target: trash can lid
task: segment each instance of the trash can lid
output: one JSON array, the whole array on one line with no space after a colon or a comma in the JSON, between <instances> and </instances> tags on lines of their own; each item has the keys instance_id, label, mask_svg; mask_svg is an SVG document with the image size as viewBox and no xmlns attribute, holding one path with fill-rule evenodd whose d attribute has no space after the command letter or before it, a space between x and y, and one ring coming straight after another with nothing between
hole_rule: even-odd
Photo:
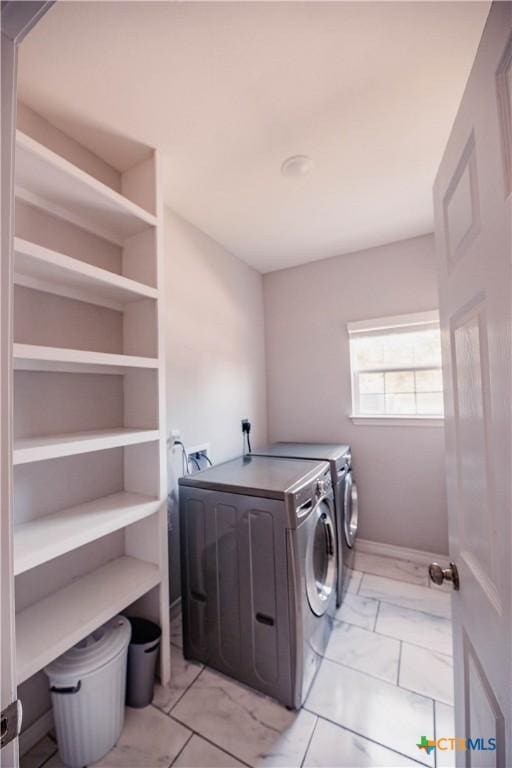
<instances>
[{"instance_id":1,"label":"trash can lid","mask_svg":"<svg viewBox=\"0 0 512 768\"><path fill-rule=\"evenodd\" d=\"M92 633L43 669L53 683L63 684L69 682L98 670L119 655L129 644L131 633L131 624L125 616L118 615Z\"/></svg>"}]
</instances>

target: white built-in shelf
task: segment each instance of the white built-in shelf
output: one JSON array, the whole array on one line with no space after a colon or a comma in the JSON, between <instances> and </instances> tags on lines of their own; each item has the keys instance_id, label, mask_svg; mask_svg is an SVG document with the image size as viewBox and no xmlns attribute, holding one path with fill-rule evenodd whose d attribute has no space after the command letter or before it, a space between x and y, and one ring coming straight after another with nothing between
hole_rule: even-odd
<instances>
[{"instance_id":1,"label":"white built-in shelf","mask_svg":"<svg viewBox=\"0 0 512 768\"><path fill-rule=\"evenodd\" d=\"M120 244L127 238L151 226L156 226L156 217L106 185L20 131L16 132L15 186L18 197L47 211Z\"/></svg>"},{"instance_id":2,"label":"white built-in shelf","mask_svg":"<svg viewBox=\"0 0 512 768\"><path fill-rule=\"evenodd\" d=\"M122 311L125 305L141 299L157 299L157 289L147 285L22 239L14 238L14 280L16 284Z\"/></svg>"},{"instance_id":3,"label":"white built-in shelf","mask_svg":"<svg viewBox=\"0 0 512 768\"><path fill-rule=\"evenodd\" d=\"M69 434L61 434L50 436L19 439L14 440L13 461L15 465L92 452L154 441L159 440L159 430L123 428L80 432Z\"/></svg>"},{"instance_id":4,"label":"white built-in shelf","mask_svg":"<svg viewBox=\"0 0 512 768\"><path fill-rule=\"evenodd\" d=\"M60 590L37 602L16 615L16 667L18 684L27 679L151 589L160 583L159 566L124 555L75 580Z\"/></svg>"},{"instance_id":5,"label":"white built-in shelf","mask_svg":"<svg viewBox=\"0 0 512 768\"><path fill-rule=\"evenodd\" d=\"M46 371L58 372L83 373L124 374L128 368L145 368L154 369L158 368L158 360L155 358L98 352L37 345L14 343L13 348L13 365L15 370Z\"/></svg>"},{"instance_id":6,"label":"white built-in shelf","mask_svg":"<svg viewBox=\"0 0 512 768\"><path fill-rule=\"evenodd\" d=\"M82 504L15 526L14 531L14 575L21 573L138 521L158 511L161 502L157 499L139 494L123 491Z\"/></svg>"}]
</instances>

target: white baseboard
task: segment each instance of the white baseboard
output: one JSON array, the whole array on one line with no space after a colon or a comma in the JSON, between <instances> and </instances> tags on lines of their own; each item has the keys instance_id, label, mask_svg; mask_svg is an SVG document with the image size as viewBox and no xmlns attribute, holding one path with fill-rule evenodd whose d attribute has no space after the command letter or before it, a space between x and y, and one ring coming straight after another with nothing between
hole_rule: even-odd
<instances>
[{"instance_id":1,"label":"white baseboard","mask_svg":"<svg viewBox=\"0 0 512 768\"><path fill-rule=\"evenodd\" d=\"M53 713L51 709L39 718L20 734L19 741L19 747L20 755L23 756L36 744L48 734L54 727Z\"/></svg>"},{"instance_id":2,"label":"white baseboard","mask_svg":"<svg viewBox=\"0 0 512 768\"><path fill-rule=\"evenodd\" d=\"M357 538L355 544L355 550L358 552L376 555L397 559L406 560L422 565L428 565L433 562L442 562L448 558L448 555L443 555L416 549L397 546L363 539Z\"/></svg>"}]
</instances>

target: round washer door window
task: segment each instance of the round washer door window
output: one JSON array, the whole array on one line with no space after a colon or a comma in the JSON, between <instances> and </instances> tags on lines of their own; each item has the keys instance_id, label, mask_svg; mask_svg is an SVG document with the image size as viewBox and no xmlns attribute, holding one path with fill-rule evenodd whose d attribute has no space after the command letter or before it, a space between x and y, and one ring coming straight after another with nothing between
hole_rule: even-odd
<instances>
[{"instance_id":1,"label":"round washer door window","mask_svg":"<svg viewBox=\"0 0 512 768\"><path fill-rule=\"evenodd\" d=\"M323 615L328 607L331 596L335 588L336 576L335 531L331 504L326 499L318 503L312 514L314 519L307 546L306 559L306 588L308 600L312 611L318 616Z\"/></svg>"}]
</instances>

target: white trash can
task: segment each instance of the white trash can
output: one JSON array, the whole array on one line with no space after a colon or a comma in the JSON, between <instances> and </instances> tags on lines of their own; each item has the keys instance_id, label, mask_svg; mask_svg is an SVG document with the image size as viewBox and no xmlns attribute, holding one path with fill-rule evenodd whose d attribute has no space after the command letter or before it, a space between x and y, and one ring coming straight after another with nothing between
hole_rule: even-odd
<instances>
[{"instance_id":1,"label":"white trash can","mask_svg":"<svg viewBox=\"0 0 512 768\"><path fill-rule=\"evenodd\" d=\"M63 763L70 768L83 768L95 762L108 753L118 740L124 725L127 654L131 633L130 622L124 616L116 616L45 668L45 672L49 679L59 754Z\"/></svg>"}]
</instances>

